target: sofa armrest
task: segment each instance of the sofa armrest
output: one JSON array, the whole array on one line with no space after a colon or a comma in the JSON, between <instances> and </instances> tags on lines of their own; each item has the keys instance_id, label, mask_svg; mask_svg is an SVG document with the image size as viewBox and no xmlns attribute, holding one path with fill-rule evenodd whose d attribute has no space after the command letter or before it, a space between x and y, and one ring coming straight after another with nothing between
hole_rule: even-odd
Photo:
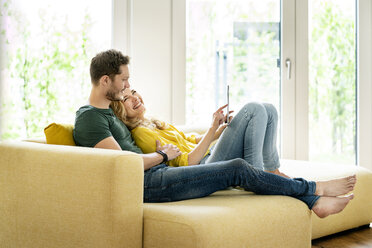
<instances>
[{"instance_id":1,"label":"sofa armrest","mask_svg":"<svg viewBox=\"0 0 372 248\"><path fill-rule=\"evenodd\" d=\"M40 144L28 142L5 142L0 144L0 247L142 247L143 191L143 160L139 155L130 152L67 146Z\"/></svg>"}]
</instances>

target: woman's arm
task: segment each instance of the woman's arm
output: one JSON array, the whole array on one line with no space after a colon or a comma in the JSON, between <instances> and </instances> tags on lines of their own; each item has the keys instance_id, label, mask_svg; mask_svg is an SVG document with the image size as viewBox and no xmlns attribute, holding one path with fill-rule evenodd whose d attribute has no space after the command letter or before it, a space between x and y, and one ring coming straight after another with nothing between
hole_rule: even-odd
<instances>
[{"instance_id":1,"label":"woman's arm","mask_svg":"<svg viewBox=\"0 0 372 248\"><path fill-rule=\"evenodd\" d=\"M198 136L197 141L198 145L189 153L188 158L188 164L190 165L194 165L199 164L201 160L204 156L209 147L209 145L213 142L215 138L216 132L219 128L221 124L223 124L225 117L223 113L223 109L228 105L225 105L218 109L213 115L213 119L211 127L208 130L202 137L198 143Z\"/></svg>"},{"instance_id":2,"label":"woman's arm","mask_svg":"<svg viewBox=\"0 0 372 248\"><path fill-rule=\"evenodd\" d=\"M212 142L218 139L224 130L228 125L229 124L224 123L223 125L219 126L219 127L216 131L213 138ZM201 141L205 134L203 135L202 135L195 137L196 144L199 144L200 140ZM229 117L230 121L231 123L231 121L233 117L234 116L231 116ZM234 112L235 111L230 111L230 114Z\"/></svg>"}]
</instances>

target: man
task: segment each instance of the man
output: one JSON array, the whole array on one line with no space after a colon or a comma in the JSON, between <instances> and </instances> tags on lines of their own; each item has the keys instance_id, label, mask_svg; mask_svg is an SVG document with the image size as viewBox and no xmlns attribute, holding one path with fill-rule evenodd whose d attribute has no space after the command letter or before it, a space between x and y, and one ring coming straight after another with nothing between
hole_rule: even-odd
<instances>
[{"instance_id":1,"label":"man","mask_svg":"<svg viewBox=\"0 0 372 248\"><path fill-rule=\"evenodd\" d=\"M203 197L231 186L240 186L245 189L261 194L276 195L289 195L302 201L321 218L342 211L353 197L353 195L341 198L337 197L353 190L356 180L355 176L322 182L307 181L303 179L289 179L275 174L281 172L268 173L255 169L243 159L235 159L196 166L174 167L167 166L163 163L173 159L182 154L176 146L168 144L162 146L157 141L157 152L149 154L143 154L133 141L131 134L127 127L117 118L109 107L111 101L119 101L123 99L123 93L125 89L130 87L129 81L129 57L123 56L121 52L113 50L109 50L98 54L92 59L90 69L92 88L88 105L82 107L77 111L73 133L74 140L77 145L89 147L132 151L140 154L144 162L144 202L160 202L182 200Z\"/></svg>"},{"instance_id":2,"label":"man","mask_svg":"<svg viewBox=\"0 0 372 248\"><path fill-rule=\"evenodd\" d=\"M145 170L168 160L171 160L182 154L176 146L168 144L161 146L158 142L157 152L149 154L143 154L141 150L136 146L127 127L121 121L117 119L113 112L109 107L110 101L119 101L123 99L123 91L130 87L129 80L129 57L116 50L110 50L97 54L91 61L90 71L92 87L89 99L89 105L84 106L79 109L76 114L75 125L73 132L74 139L77 145L89 147L131 151L138 153L142 156Z\"/></svg>"}]
</instances>

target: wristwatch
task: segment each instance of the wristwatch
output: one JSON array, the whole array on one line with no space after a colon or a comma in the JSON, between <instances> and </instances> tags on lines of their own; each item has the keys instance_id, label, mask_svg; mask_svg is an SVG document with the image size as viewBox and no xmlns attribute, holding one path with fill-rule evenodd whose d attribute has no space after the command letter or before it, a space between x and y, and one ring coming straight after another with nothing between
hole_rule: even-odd
<instances>
[{"instance_id":1,"label":"wristwatch","mask_svg":"<svg viewBox=\"0 0 372 248\"><path fill-rule=\"evenodd\" d=\"M167 154L162 151L158 150L156 152L161 155L162 155L163 159L164 160L160 163L164 163L168 161L168 157Z\"/></svg>"}]
</instances>

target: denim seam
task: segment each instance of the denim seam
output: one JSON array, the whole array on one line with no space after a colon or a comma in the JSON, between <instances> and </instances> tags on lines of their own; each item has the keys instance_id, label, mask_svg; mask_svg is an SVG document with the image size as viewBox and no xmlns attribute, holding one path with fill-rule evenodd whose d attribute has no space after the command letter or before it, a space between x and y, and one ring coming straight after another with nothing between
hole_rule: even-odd
<instances>
[{"instance_id":1,"label":"denim seam","mask_svg":"<svg viewBox=\"0 0 372 248\"><path fill-rule=\"evenodd\" d=\"M198 176L200 177L195 177L191 179L184 180L182 181L176 182L172 184L166 185L168 186L160 187L163 189L167 189L175 185L182 184L189 182L197 181L205 177L201 176ZM226 174L223 172L219 172L217 173L211 174L210 177L213 177L222 175ZM227 169L226 171L228 171Z\"/></svg>"},{"instance_id":2,"label":"denim seam","mask_svg":"<svg viewBox=\"0 0 372 248\"><path fill-rule=\"evenodd\" d=\"M266 180L265 184L271 187L275 187L274 188L278 189L278 184L271 184L271 182L267 181ZM301 196L312 195L314 194L305 193L305 192L302 194L292 194L289 196ZM309 191L312 190L311 184L308 184L308 189ZM288 180L292 180L294 179L290 179ZM260 176L259 179L261 180ZM283 188L282 186L280 189ZM267 171L266 173L268 173Z\"/></svg>"},{"instance_id":3,"label":"denim seam","mask_svg":"<svg viewBox=\"0 0 372 248\"><path fill-rule=\"evenodd\" d=\"M185 182L191 182L199 180L205 177L206 176L198 176L200 177L195 177L185 180L180 181L170 184L169 184L165 186L160 186L161 189L167 189L175 185L187 183ZM224 175L226 174L225 171L230 171L230 167L229 169L226 169L217 173L210 174L210 177L221 176L219 175ZM155 189L160 187L148 187L145 189Z\"/></svg>"},{"instance_id":4,"label":"denim seam","mask_svg":"<svg viewBox=\"0 0 372 248\"><path fill-rule=\"evenodd\" d=\"M247 126L249 125L252 120L256 120L254 118L256 115L256 111L254 111L250 113L247 112L249 111L245 108L244 107L245 113L244 117L247 121ZM252 130L250 134L251 134L252 138L256 136L256 134L254 126L258 126L254 123L253 122L253 126L251 130ZM261 164L257 167L256 165L252 165L253 167L258 168L263 168L264 164L262 160L262 164ZM243 152L243 157L246 161L245 155L244 157L244 150ZM258 161L253 161L256 162Z\"/></svg>"}]
</instances>

